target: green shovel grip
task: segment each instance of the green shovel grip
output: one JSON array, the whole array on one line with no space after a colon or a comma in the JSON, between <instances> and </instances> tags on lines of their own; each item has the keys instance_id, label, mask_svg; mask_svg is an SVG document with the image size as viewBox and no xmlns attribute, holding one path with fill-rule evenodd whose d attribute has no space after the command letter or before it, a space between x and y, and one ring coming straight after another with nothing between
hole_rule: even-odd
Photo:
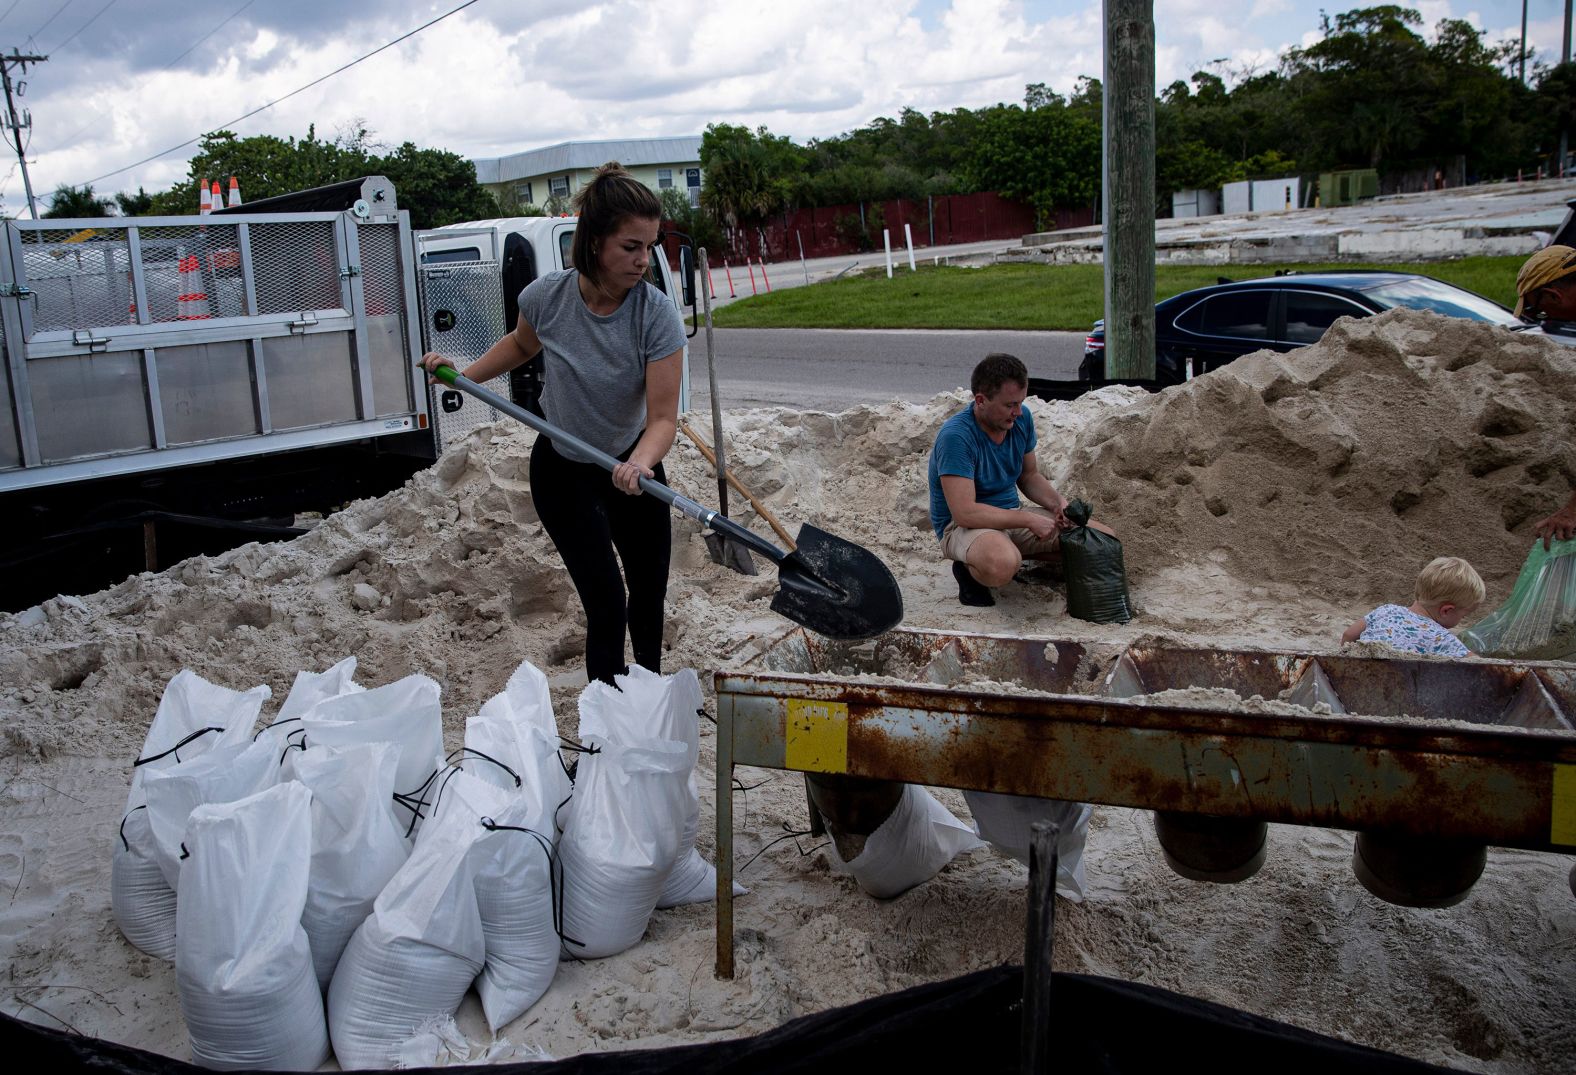
<instances>
[{"instance_id":1,"label":"green shovel grip","mask_svg":"<svg viewBox=\"0 0 1576 1075\"><path fill-rule=\"evenodd\" d=\"M430 371L430 375L437 380L451 386L454 384L455 378L459 376L459 371L452 366L448 365L440 365L435 369Z\"/></svg>"}]
</instances>

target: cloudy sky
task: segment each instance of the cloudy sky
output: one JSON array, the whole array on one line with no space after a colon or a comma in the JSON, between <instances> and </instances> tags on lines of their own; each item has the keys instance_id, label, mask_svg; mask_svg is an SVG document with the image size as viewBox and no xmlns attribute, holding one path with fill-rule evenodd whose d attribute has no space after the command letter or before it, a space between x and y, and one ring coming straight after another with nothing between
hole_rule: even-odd
<instances>
[{"instance_id":1,"label":"cloudy sky","mask_svg":"<svg viewBox=\"0 0 1576 1075\"><path fill-rule=\"evenodd\" d=\"M92 182L97 192L165 188L184 175L196 135L225 125L245 135L301 136L313 122L322 137L364 126L391 147L407 140L473 157L494 156L564 141L699 133L713 121L762 126L800 142L842 133L909 107L925 112L1021 101L1025 84L1039 81L1066 93L1080 76L1101 74L1100 0L587 0L476 0L404 41L249 118L231 122L460 7L459 0L0 0L0 50L49 55L49 60L12 75L26 84L18 105L32 112L26 147L34 192L41 197L59 184ZM1272 69L1283 49L1317 39L1319 12L1365 6L1321 0L1156 0L1157 80L1160 86L1218 60L1223 73ZM1522 4L1516 0L1414 2L1430 28L1442 17L1464 18L1496 40L1519 36ZM1529 0L1528 44L1544 59L1558 60L1563 29L1562 0ZM0 202L8 212L26 211L14 152L0 150Z\"/></svg>"}]
</instances>

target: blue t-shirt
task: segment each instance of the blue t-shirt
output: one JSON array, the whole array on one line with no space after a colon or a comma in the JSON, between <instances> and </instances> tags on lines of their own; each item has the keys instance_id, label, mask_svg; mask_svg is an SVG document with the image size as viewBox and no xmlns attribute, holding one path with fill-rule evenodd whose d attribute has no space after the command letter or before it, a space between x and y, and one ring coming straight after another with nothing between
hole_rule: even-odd
<instances>
[{"instance_id":1,"label":"blue t-shirt","mask_svg":"<svg viewBox=\"0 0 1576 1075\"><path fill-rule=\"evenodd\" d=\"M975 419L971 403L965 410L948 418L942 425L929 459L930 519L939 538L952 518L940 481L943 474L973 478L977 502L1011 510L1021 507L1016 483L1022 474L1024 457L1035 448L1037 441L1031 413L1025 408L1000 444L994 443Z\"/></svg>"}]
</instances>

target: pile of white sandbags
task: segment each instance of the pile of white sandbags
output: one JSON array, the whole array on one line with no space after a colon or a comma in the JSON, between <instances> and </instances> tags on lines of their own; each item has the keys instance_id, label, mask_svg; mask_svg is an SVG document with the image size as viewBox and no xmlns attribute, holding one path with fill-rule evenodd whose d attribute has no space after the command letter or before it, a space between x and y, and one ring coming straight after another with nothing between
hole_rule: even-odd
<instances>
[{"instance_id":1,"label":"pile of white sandbags","mask_svg":"<svg viewBox=\"0 0 1576 1075\"><path fill-rule=\"evenodd\" d=\"M174 961L195 1061L211 1068L311 1069L333 1052L342 1069L395 1066L412 1036L454 1013L473 984L494 1032L525 1013L550 987L560 958L607 956L640 942L654 908L712 898L716 871L693 849L700 816L694 780L702 696L693 671L663 677L636 667L613 687L595 682L582 693L578 781L567 776L544 676L526 662L466 726L464 749L444 759L438 683L418 674L370 691L356 684L353 657L322 673L301 672L273 723L251 732L269 690L230 691L183 670L168 686L133 774L131 794L114 855L112 901L117 922L132 944Z\"/></svg>"}]
</instances>

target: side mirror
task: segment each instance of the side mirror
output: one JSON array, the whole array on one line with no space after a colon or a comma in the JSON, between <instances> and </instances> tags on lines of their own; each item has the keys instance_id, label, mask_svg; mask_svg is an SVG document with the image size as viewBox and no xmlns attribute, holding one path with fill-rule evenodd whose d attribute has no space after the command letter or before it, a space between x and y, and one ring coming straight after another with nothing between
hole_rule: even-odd
<instances>
[{"instance_id":1,"label":"side mirror","mask_svg":"<svg viewBox=\"0 0 1576 1075\"><path fill-rule=\"evenodd\" d=\"M682 304L693 307L696 303L696 280L694 254L693 247L684 244L680 249L680 265Z\"/></svg>"}]
</instances>

